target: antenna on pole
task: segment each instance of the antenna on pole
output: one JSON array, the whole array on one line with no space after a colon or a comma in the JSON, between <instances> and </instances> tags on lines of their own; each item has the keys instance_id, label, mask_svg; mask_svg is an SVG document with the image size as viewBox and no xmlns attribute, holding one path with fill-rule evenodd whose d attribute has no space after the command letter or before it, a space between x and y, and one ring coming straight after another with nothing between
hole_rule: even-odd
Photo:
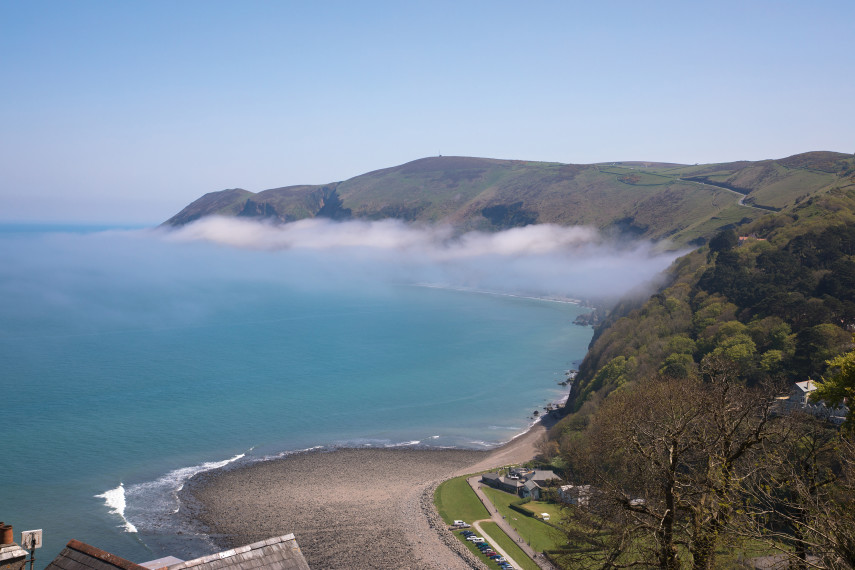
<instances>
[{"instance_id":1,"label":"antenna on pole","mask_svg":"<svg viewBox=\"0 0 855 570\"><path fill-rule=\"evenodd\" d=\"M33 570L35 559L34 553L35 549L42 547L42 529L26 531L22 531L22 547L30 550L30 570Z\"/></svg>"}]
</instances>

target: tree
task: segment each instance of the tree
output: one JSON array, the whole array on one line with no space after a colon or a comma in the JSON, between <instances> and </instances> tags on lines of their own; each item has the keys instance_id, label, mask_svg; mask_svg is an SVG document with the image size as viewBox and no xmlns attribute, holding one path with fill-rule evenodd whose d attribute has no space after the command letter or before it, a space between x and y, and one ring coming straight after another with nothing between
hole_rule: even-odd
<instances>
[{"instance_id":1,"label":"tree","mask_svg":"<svg viewBox=\"0 0 855 570\"><path fill-rule=\"evenodd\" d=\"M780 439L775 445L766 446L761 457L762 469L757 469L746 486L745 515L743 519L746 537L762 540L792 561L791 568L855 569L855 443L833 425L809 415L794 412L779 421Z\"/></svg>"},{"instance_id":2,"label":"tree","mask_svg":"<svg viewBox=\"0 0 855 570\"><path fill-rule=\"evenodd\" d=\"M715 567L716 550L731 533L743 483L752 471L757 450L771 434L770 417L776 391L769 387L749 388L740 382L735 365L712 357L704 364L702 377L668 378L660 377L644 380L610 394L591 420L583 444L567 460L580 482L591 485L597 490L588 507L569 507L571 555L604 568L639 566L708 569Z\"/></svg>"},{"instance_id":3,"label":"tree","mask_svg":"<svg viewBox=\"0 0 855 570\"><path fill-rule=\"evenodd\" d=\"M828 361L827 362L831 374L828 379L824 378L822 382L818 384L817 388L811 396L811 400L823 400L834 406L847 402L851 408L855 403L855 349ZM854 428L852 415L850 412L845 424L850 430Z\"/></svg>"},{"instance_id":4,"label":"tree","mask_svg":"<svg viewBox=\"0 0 855 570\"><path fill-rule=\"evenodd\" d=\"M731 250L738 244L738 237L733 229L727 229L721 231L712 238L709 243L709 250L711 254L713 253Z\"/></svg>"}]
</instances>

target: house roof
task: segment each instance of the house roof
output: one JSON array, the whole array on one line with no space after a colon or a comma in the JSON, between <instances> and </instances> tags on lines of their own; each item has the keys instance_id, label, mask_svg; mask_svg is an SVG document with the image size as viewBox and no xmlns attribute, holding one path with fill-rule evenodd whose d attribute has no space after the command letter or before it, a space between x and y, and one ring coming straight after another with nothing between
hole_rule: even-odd
<instances>
[{"instance_id":1,"label":"house roof","mask_svg":"<svg viewBox=\"0 0 855 570\"><path fill-rule=\"evenodd\" d=\"M146 568L125 559L79 541L72 539L54 560L47 566L45 570L147 570Z\"/></svg>"},{"instance_id":2,"label":"house roof","mask_svg":"<svg viewBox=\"0 0 855 570\"><path fill-rule=\"evenodd\" d=\"M6 564L10 564L12 560L24 558L28 557L28 552L15 543L3 545L0 545L0 567L2 567Z\"/></svg>"},{"instance_id":3,"label":"house roof","mask_svg":"<svg viewBox=\"0 0 855 570\"><path fill-rule=\"evenodd\" d=\"M553 471L549 470L536 470L531 477L527 480L541 481L545 481L559 478Z\"/></svg>"},{"instance_id":4,"label":"house roof","mask_svg":"<svg viewBox=\"0 0 855 570\"><path fill-rule=\"evenodd\" d=\"M201 570L246 570L258 568L276 570L310 570L293 534L288 534L222 552L168 566L168 570L182 570L186 569Z\"/></svg>"},{"instance_id":5,"label":"house roof","mask_svg":"<svg viewBox=\"0 0 855 570\"><path fill-rule=\"evenodd\" d=\"M505 477L500 477L499 480L504 485L516 488L518 488L522 485L521 481L517 479L513 479Z\"/></svg>"},{"instance_id":6,"label":"house roof","mask_svg":"<svg viewBox=\"0 0 855 570\"><path fill-rule=\"evenodd\" d=\"M816 381L808 380L807 381L797 382L796 381L795 386L803 392L811 392L817 389Z\"/></svg>"}]
</instances>

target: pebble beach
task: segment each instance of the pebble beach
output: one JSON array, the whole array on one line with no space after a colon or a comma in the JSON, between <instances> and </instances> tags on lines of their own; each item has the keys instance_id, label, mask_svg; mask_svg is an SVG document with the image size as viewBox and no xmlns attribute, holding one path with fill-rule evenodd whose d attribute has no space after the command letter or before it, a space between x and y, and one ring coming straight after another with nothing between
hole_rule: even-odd
<instances>
[{"instance_id":1,"label":"pebble beach","mask_svg":"<svg viewBox=\"0 0 855 570\"><path fill-rule=\"evenodd\" d=\"M307 452L236 468L205 473L193 479L182 492L184 503L194 505L191 511L196 520L205 526L211 538L222 548L230 548L293 532L310 566L317 569L359 568L393 569L454 568L481 568L444 526L433 506L432 491L444 479L502 465L530 460L535 454L535 443L545 434L545 428L537 424L533 429L498 448L488 451L454 449L354 448Z\"/></svg>"}]
</instances>

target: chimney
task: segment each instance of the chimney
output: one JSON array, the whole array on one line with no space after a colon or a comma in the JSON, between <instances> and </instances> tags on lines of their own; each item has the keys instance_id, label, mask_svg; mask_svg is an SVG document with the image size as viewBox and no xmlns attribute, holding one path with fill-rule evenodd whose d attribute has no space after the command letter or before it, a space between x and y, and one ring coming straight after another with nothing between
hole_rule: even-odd
<instances>
[{"instance_id":1,"label":"chimney","mask_svg":"<svg viewBox=\"0 0 855 570\"><path fill-rule=\"evenodd\" d=\"M13 526L4 524L5 523L0 522L0 546L2 546L14 544L13 537Z\"/></svg>"}]
</instances>

